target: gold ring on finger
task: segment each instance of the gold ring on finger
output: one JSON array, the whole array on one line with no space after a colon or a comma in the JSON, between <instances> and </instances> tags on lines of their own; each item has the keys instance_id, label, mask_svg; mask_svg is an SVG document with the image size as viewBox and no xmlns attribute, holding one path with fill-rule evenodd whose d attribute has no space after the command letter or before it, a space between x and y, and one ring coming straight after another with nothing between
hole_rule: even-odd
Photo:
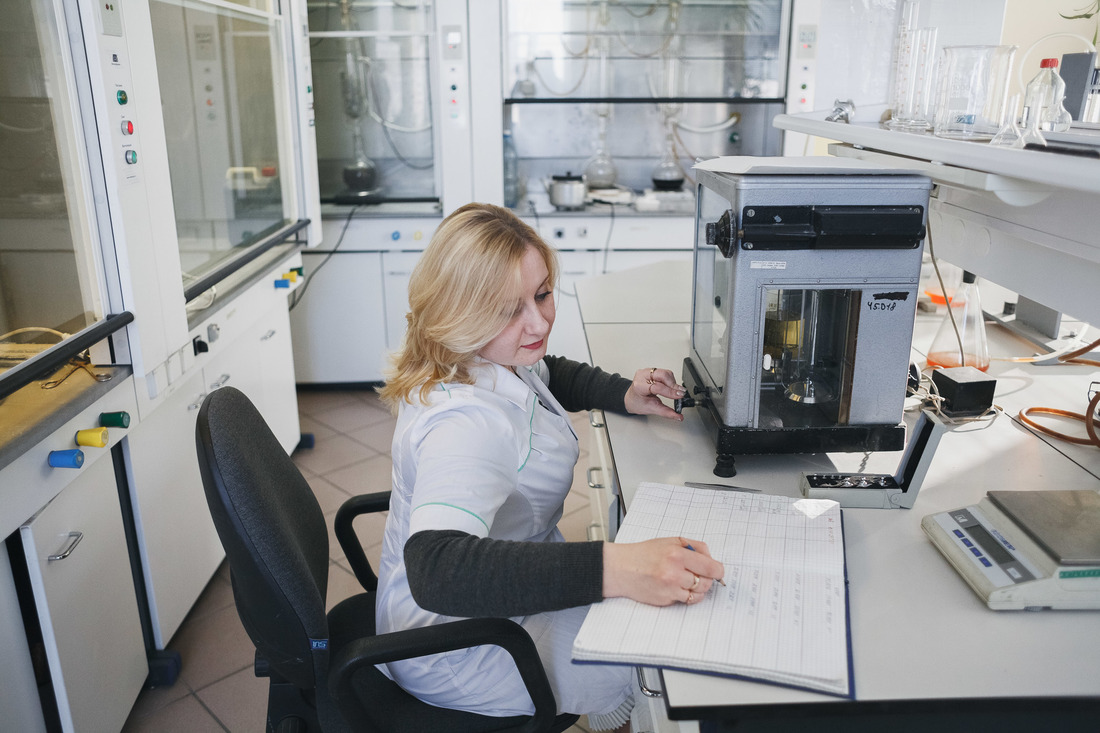
<instances>
[{"instance_id":1,"label":"gold ring on finger","mask_svg":"<svg viewBox=\"0 0 1100 733\"><path fill-rule=\"evenodd\" d=\"M692 584L689 589L689 592L694 590L698 585L700 581L700 576L693 574L694 580Z\"/></svg>"}]
</instances>

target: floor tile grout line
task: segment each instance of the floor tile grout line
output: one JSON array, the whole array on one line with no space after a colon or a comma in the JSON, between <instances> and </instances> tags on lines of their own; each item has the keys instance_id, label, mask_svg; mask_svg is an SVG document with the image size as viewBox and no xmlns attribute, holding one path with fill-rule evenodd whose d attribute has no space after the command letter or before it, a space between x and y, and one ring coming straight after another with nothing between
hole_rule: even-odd
<instances>
[{"instance_id":1,"label":"floor tile grout line","mask_svg":"<svg viewBox=\"0 0 1100 733\"><path fill-rule=\"evenodd\" d=\"M233 733L210 708L200 696L199 696L197 692L192 693L196 701L222 729L226 733Z\"/></svg>"}]
</instances>

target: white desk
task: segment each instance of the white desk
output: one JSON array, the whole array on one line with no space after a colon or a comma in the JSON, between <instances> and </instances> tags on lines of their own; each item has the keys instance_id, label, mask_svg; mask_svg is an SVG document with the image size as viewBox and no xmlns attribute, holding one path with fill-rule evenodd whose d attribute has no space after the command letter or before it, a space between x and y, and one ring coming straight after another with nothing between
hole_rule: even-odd
<instances>
[{"instance_id":1,"label":"white desk","mask_svg":"<svg viewBox=\"0 0 1100 733\"><path fill-rule=\"evenodd\" d=\"M1004 414L990 426L964 426L944 435L913 510L844 509L856 702L769 685L680 672L662 672L667 717L673 720L727 720L759 716L819 714L821 705L851 705L853 714L888 700L887 709L914 717L945 702L958 704L952 718L965 721L965 710L981 713L1021 696L1027 709L1082 704L1100 715L1100 612L995 612L988 609L923 534L919 522L926 515L978 502L990 489L1100 488L1100 451L1041 439ZM646 267L582 281L576 285L593 363L628 376L641 367L664 366L679 373L689 344L691 268L683 263ZM713 481L714 437L707 432L698 411L687 408L683 424L653 417L605 415L614 464L627 509L636 486L643 480L664 482ZM1043 367L995 361L989 372L999 380L995 400L1014 415L1021 404L1040 404L1080 410L1090 380L1100 379L1100 371L1082 366ZM736 483L777 494L796 496L800 472L857 469L863 454L738 456ZM1023 342L991 328L994 356L1029 354ZM899 453L873 454L865 470L892 473L898 465ZM699 729L693 724L680 724L683 730ZM1074 701L1056 701L1063 696L1082 698Z\"/></svg>"}]
</instances>

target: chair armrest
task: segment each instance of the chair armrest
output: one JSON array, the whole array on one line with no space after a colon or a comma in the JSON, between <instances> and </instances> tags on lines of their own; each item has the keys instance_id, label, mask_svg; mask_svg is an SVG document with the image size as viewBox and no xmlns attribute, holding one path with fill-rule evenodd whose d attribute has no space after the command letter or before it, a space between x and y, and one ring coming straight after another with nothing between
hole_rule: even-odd
<instances>
[{"instance_id":1,"label":"chair armrest","mask_svg":"<svg viewBox=\"0 0 1100 733\"><path fill-rule=\"evenodd\" d=\"M336 515L334 523L335 534L355 576L365 590L372 591L377 590L377 578L367 559L361 542L354 531L353 520L360 515L385 511L389 509L390 491L354 496L343 503Z\"/></svg>"},{"instance_id":2,"label":"chair armrest","mask_svg":"<svg viewBox=\"0 0 1100 733\"><path fill-rule=\"evenodd\" d=\"M523 627L509 618L475 618L361 638L349 642L330 661L329 687L334 700L353 695L352 679L357 671L367 666L483 645L498 645L511 655L530 695L535 709L530 731L547 730L557 716L557 703L534 643Z\"/></svg>"}]
</instances>

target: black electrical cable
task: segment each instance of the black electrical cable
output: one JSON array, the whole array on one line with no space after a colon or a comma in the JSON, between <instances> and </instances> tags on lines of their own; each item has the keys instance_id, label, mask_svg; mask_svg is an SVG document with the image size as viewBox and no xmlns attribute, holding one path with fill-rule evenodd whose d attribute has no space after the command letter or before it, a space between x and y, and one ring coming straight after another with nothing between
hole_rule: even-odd
<instances>
[{"instance_id":1,"label":"black electrical cable","mask_svg":"<svg viewBox=\"0 0 1100 733\"><path fill-rule=\"evenodd\" d=\"M335 253L342 243L355 213L361 206L357 204L351 208L343 226L340 235L332 248L325 257L309 274L305 279L301 287L296 290L293 297L289 303L288 310L293 310L302 300L309 285L318 272L324 267Z\"/></svg>"}]
</instances>

